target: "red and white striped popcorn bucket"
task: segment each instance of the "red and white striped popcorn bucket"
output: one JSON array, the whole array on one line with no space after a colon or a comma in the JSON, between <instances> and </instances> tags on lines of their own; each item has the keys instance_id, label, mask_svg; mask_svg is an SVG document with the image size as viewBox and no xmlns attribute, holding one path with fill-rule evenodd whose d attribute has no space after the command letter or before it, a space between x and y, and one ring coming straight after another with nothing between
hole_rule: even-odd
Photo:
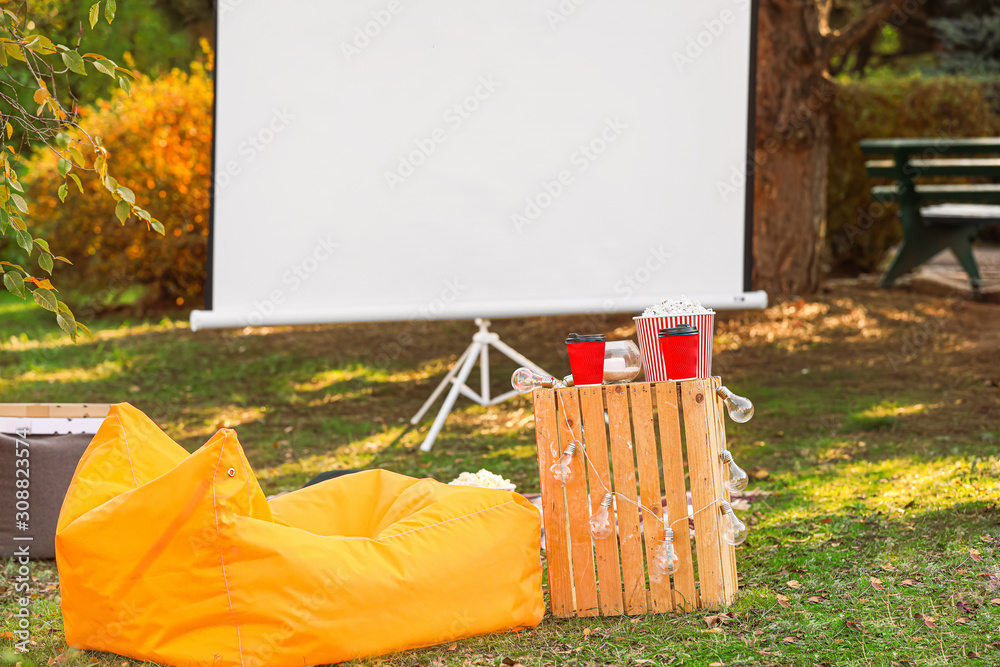
<instances>
[{"instance_id":1,"label":"red and white striped popcorn bucket","mask_svg":"<svg viewBox=\"0 0 1000 667\"><path fill-rule=\"evenodd\" d=\"M675 327L682 324L688 324L698 329L698 357L697 368L698 378L711 378L711 368L714 327L714 313L697 315L657 316L638 316L634 317L639 345L643 361L646 382L660 382L668 380L665 363L659 346L658 333L660 329Z\"/></svg>"}]
</instances>

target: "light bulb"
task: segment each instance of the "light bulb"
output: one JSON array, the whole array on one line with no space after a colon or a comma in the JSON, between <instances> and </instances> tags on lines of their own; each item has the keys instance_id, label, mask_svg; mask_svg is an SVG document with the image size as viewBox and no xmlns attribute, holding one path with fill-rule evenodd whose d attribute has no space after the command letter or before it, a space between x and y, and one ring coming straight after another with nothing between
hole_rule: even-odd
<instances>
[{"instance_id":1,"label":"light bulb","mask_svg":"<svg viewBox=\"0 0 1000 667\"><path fill-rule=\"evenodd\" d=\"M654 551L652 564L650 570L650 580L659 583L663 578L673 574L679 569L680 560L677 554L673 543L674 537L674 533L672 529L665 526L663 539L656 547ZM667 520L664 520L665 525Z\"/></svg>"},{"instance_id":2,"label":"light bulb","mask_svg":"<svg viewBox=\"0 0 1000 667\"><path fill-rule=\"evenodd\" d=\"M732 420L737 423L744 423L750 420L754 413L754 407L752 403L749 399L735 394L724 386L720 386L717 392L719 396L723 398L729 414Z\"/></svg>"},{"instance_id":3,"label":"light bulb","mask_svg":"<svg viewBox=\"0 0 1000 667\"><path fill-rule=\"evenodd\" d=\"M611 537L614 533L614 527L611 521L609 510L612 504L612 494L607 492L596 512L590 517L589 528L590 532L594 539L601 540Z\"/></svg>"},{"instance_id":4,"label":"light bulb","mask_svg":"<svg viewBox=\"0 0 1000 667\"><path fill-rule=\"evenodd\" d=\"M726 472L728 469L728 478L724 483L726 487L732 494L746 489L749 481L747 473L736 464L731 454L728 450L724 450L722 454L723 462L723 476L726 477Z\"/></svg>"},{"instance_id":5,"label":"light bulb","mask_svg":"<svg viewBox=\"0 0 1000 667\"><path fill-rule=\"evenodd\" d=\"M574 453L576 449L576 442L574 441L569 443L559 460L550 467L550 471L553 479L557 485L564 487L572 480L573 476L572 462Z\"/></svg>"},{"instance_id":6,"label":"light bulb","mask_svg":"<svg viewBox=\"0 0 1000 667\"><path fill-rule=\"evenodd\" d=\"M748 532L746 526L735 514L730 503L724 501L721 505L723 515L721 528L723 540L728 544L734 546L740 545L746 540Z\"/></svg>"},{"instance_id":7,"label":"light bulb","mask_svg":"<svg viewBox=\"0 0 1000 667\"><path fill-rule=\"evenodd\" d=\"M529 393L535 389L544 388L561 388L567 385L564 381L560 381L552 377L547 377L539 374L526 367L520 367L512 374L511 381L513 389L522 394Z\"/></svg>"}]
</instances>

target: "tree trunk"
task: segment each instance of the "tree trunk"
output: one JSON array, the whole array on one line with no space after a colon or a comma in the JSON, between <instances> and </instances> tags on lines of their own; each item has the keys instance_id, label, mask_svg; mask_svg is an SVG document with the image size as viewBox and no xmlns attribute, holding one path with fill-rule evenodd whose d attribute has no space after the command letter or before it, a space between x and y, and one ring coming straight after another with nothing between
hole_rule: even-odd
<instances>
[{"instance_id":1,"label":"tree trunk","mask_svg":"<svg viewBox=\"0 0 1000 667\"><path fill-rule=\"evenodd\" d=\"M827 161L829 150L829 109L836 87L824 75L827 62L823 52L818 11L814 3L800 0L761 0L759 13L755 152L753 280L755 288L767 290L771 296L814 293L819 285L822 242L826 218Z\"/></svg>"}]
</instances>

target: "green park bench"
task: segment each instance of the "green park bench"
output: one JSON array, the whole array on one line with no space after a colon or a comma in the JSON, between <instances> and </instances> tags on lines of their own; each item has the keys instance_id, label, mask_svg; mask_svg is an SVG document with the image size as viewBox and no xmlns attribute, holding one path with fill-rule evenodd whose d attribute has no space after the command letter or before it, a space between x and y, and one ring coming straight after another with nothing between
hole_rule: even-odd
<instances>
[{"instance_id":1,"label":"green park bench","mask_svg":"<svg viewBox=\"0 0 1000 667\"><path fill-rule=\"evenodd\" d=\"M1000 177L1000 142L1000 138L891 138L860 141L861 151L868 155L892 157L865 162L866 170L871 177L895 179L895 185L878 185L872 188L872 196L881 203L897 202L904 236L903 242L881 282L881 286L890 286L898 278L947 248L951 249L969 277L974 290L983 283L970 245L980 227L1000 223L1000 184L915 183L918 178Z\"/></svg>"}]
</instances>

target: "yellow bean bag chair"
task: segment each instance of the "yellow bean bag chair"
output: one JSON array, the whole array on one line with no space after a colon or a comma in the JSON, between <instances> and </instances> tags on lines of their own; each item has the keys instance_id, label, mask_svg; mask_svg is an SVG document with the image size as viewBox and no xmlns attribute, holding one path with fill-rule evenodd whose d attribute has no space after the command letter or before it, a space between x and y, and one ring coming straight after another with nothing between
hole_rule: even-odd
<instances>
[{"instance_id":1,"label":"yellow bean bag chair","mask_svg":"<svg viewBox=\"0 0 1000 667\"><path fill-rule=\"evenodd\" d=\"M66 639L69 646L109 652L170 665L302 666L328 663L436 644L499 630L515 630L536 626L543 616L538 511L516 493L452 486L378 470L358 473L320 483L267 501L233 430L222 429L195 453L189 455L133 406L115 405L78 465L60 512L56 541Z\"/></svg>"}]
</instances>

